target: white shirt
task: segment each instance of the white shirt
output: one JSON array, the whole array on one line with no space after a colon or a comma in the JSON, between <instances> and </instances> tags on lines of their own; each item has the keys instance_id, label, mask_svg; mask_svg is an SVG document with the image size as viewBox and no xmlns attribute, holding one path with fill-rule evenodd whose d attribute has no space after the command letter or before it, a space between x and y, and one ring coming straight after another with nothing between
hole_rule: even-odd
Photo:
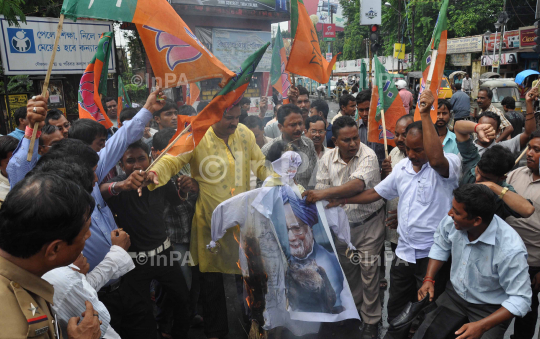
<instances>
[{"instance_id":1,"label":"white shirt","mask_svg":"<svg viewBox=\"0 0 540 339\"><path fill-rule=\"evenodd\" d=\"M478 144L475 139L474 145L477 147L479 155L482 156L485 151L490 148L496 145L499 145L504 147L508 149L514 154L518 154L521 148L520 138L521 134L520 134L509 140L505 140L498 142L492 142L488 147L484 147L479 144Z\"/></svg>"},{"instance_id":2,"label":"white shirt","mask_svg":"<svg viewBox=\"0 0 540 339\"><path fill-rule=\"evenodd\" d=\"M0 206L1 206L10 190L10 184L8 178L6 178L0 171Z\"/></svg>"},{"instance_id":3,"label":"white shirt","mask_svg":"<svg viewBox=\"0 0 540 339\"><path fill-rule=\"evenodd\" d=\"M462 87L463 91L468 91L472 90L472 80L470 77L469 79L463 78L462 83Z\"/></svg>"},{"instance_id":4,"label":"white shirt","mask_svg":"<svg viewBox=\"0 0 540 339\"><path fill-rule=\"evenodd\" d=\"M77 267L73 265L57 268L46 273L42 278L52 284L54 288L53 304L52 307L58 317L59 325L63 333L67 333L67 324L70 318L79 316L86 310L85 301L90 301L102 322L100 327L103 338L119 339L120 337L109 324L111 317L106 307L98 298L97 291L107 283L110 279L117 279L131 270L135 267L132 258L125 250L118 246L114 245L102 261L90 272L86 276L71 269Z\"/></svg>"},{"instance_id":5,"label":"white shirt","mask_svg":"<svg viewBox=\"0 0 540 339\"><path fill-rule=\"evenodd\" d=\"M399 237L396 255L401 259L411 263L416 263L416 259L427 257L434 240L433 236L439 223L447 214L451 207L453 196L452 192L458 185L461 162L456 154L443 153L449 163L449 178L443 178L426 162L418 173L414 171L412 163L408 158L402 160L394 167L390 175L374 188L379 195L388 200L399 197L398 210L398 231Z\"/></svg>"}]
</instances>

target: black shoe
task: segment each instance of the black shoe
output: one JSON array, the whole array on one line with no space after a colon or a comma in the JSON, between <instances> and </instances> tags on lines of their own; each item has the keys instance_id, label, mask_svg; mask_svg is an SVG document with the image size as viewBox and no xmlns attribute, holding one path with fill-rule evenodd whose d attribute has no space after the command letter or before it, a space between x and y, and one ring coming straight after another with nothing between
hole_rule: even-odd
<instances>
[{"instance_id":1,"label":"black shoe","mask_svg":"<svg viewBox=\"0 0 540 339\"><path fill-rule=\"evenodd\" d=\"M362 335L362 339L377 339L378 337L378 324L364 324L363 327Z\"/></svg>"},{"instance_id":2,"label":"black shoe","mask_svg":"<svg viewBox=\"0 0 540 339\"><path fill-rule=\"evenodd\" d=\"M414 303L410 302L406 305L403 311L394 319L392 321L389 325L390 328L396 329L409 324L416 318L419 313L429 305L429 292L422 300Z\"/></svg>"}]
</instances>

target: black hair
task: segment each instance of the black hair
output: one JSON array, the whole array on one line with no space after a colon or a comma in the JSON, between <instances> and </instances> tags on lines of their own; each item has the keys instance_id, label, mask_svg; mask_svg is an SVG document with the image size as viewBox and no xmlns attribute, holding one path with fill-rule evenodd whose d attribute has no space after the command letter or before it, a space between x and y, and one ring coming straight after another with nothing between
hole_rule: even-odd
<instances>
[{"instance_id":1,"label":"black hair","mask_svg":"<svg viewBox=\"0 0 540 339\"><path fill-rule=\"evenodd\" d=\"M348 116L342 116L338 118L337 118L332 125L332 135L337 138L339 130L346 127L358 127L355 121L352 117Z\"/></svg>"},{"instance_id":2,"label":"black hair","mask_svg":"<svg viewBox=\"0 0 540 339\"><path fill-rule=\"evenodd\" d=\"M150 152L150 148L146 143L141 140L139 140L129 145L124 153L124 155L127 151L135 149L142 149L147 156ZM123 162L123 155L120 161Z\"/></svg>"},{"instance_id":3,"label":"black hair","mask_svg":"<svg viewBox=\"0 0 540 339\"><path fill-rule=\"evenodd\" d=\"M179 111L178 115L189 116L193 116L197 114L196 110L190 105L184 105L180 107L178 111Z\"/></svg>"},{"instance_id":4,"label":"black hair","mask_svg":"<svg viewBox=\"0 0 540 339\"><path fill-rule=\"evenodd\" d=\"M339 100L339 108L341 109L349 104L351 101L356 103L356 98L353 96L349 94L345 94L347 95L342 95Z\"/></svg>"},{"instance_id":5,"label":"black hair","mask_svg":"<svg viewBox=\"0 0 540 339\"><path fill-rule=\"evenodd\" d=\"M478 168L483 172L487 174L492 174L500 177L505 175L507 173L513 168L515 164L514 162L515 158L512 152L508 149L500 145L494 145L486 150L477 164Z\"/></svg>"},{"instance_id":6,"label":"black hair","mask_svg":"<svg viewBox=\"0 0 540 339\"><path fill-rule=\"evenodd\" d=\"M298 92L299 97L301 95L307 95L308 99L309 97L309 91L303 86L299 85L297 86Z\"/></svg>"},{"instance_id":7,"label":"black hair","mask_svg":"<svg viewBox=\"0 0 540 339\"><path fill-rule=\"evenodd\" d=\"M18 127L21 124L20 119L26 119L27 115L27 107L25 106L21 107L20 107L15 110L13 115L16 123Z\"/></svg>"},{"instance_id":8,"label":"black hair","mask_svg":"<svg viewBox=\"0 0 540 339\"><path fill-rule=\"evenodd\" d=\"M101 136L107 136L107 131L105 127L96 121L91 119L78 119L72 123L71 127L68 133L69 138L77 139L82 141L89 145L93 143L95 139Z\"/></svg>"},{"instance_id":9,"label":"black hair","mask_svg":"<svg viewBox=\"0 0 540 339\"><path fill-rule=\"evenodd\" d=\"M36 166L40 166L40 163L57 159L76 162L92 169L99 163L99 155L88 145L82 141L77 139L71 139L63 139L53 144L48 152L39 159Z\"/></svg>"},{"instance_id":10,"label":"black hair","mask_svg":"<svg viewBox=\"0 0 540 339\"><path fill-rule=\"evenodd\" d=\"M290 144L282 140L278 140L273 143L270 147L268 151L268 153L266 157L266 161L273 162L281 158L282 154L287 151L291 151L298 152L298 148L293 144Z\"/></svg>"},{"instance_id":11,"label":"black hair","mask_svg":"<svg viewBox=\"0 0 540 339\"><path fill-rule=\"evenodd\" d=\"M67 162L65 159L50 159L40 163L26 175L29 176L40 173L48 173L55 174L63 178L74 182L91 194L93 189L94 173L90 167L78 163L74 161L70 161L71 159L67 158Z\"/></svg>"},{"instance_id":12,"label":"black hair","mask_svg":"<svg viewBox=\"0 0 540 339\"><path fill-rule=\"evenodd\" d=\"M479 92L483 91L486 92L487 95L490 100L493 98L493 92L490 88L486 87L479 87L481 88L477 91Z\"/></svg>"},{"instance_id":13,"label":"black hair","mask_svg":"<svg viewBox=\"0 0 540 339\"><path fill-rule=\"evenodd\" d=\"M506 96L501 102L501 105L504 106L506 106L507 109L511 109L511 110L515 109L516 106L515 103L516 102L514 98L510 96Z\"/></svg>"},{"instance_id":14,"label":"black hair","mask_svg":"<svg viewBox=\"0 0 540 339\"><path fill-rule=\"evenodd\" d=\"M165 128L154 134L152 141L152 145L155 151L161 151L167 147L174 135L175 135L176 131L174 128Z\"/></svg>"},{"instance_id":15,"label":"black hair","mask_svg":"<svg viewBox=\"0 0 540 339\"><path fill-rule=\"evenodd\" d=\"M7 135L0 137L0 160L6 159L7 158L9 153L14 151L17 147L19 143L19 140L11 136Z\"/></svg>"},{"instance_id":16,"label":"black hair","mask_svg":"<svg viewBox=\"0 0 540 339\"><path fill-rule=\"evenodd\" d=\"M406 133L404 134L408 135L408 133L412 130L417 130L420 135L422 135L423 131L422 127L422 123L421 121L417 121L408 125L406 129Z\"/></svg>"},{"instance_id":17,"label":"black hair","mask_svg":"<svg viewBox=\"0 0 540 339\"><path fill-rule=\"evenodd\" d=\"M402 116L396 121L396 125L397 125L402 122L400 121L406 120L410 120L412 124L413 121L414 123L414 119L412 115L408 114Z\"/></svg>"},{"instance_id":18,"label":"black hair","mask_svg":"<svg viewBox=\"0 0 540 339\"><path fill-rule=\"evenodd\" d=\"M52 134L59 130L56 126L52 125L46 125L42 128L41 133L42 133L39 139L39 145L42 146L44 145L43 138L42 140L43 136L51 135Z\"/></svg>"},{"instance_id":19,"label":"black hair","mask_svg":"<svg viewBox=\"0 0 540 339\"><path fill-rule=\"evenodd\" d=\"M445 105L450 113L452 109L452 106L448 100L439 98L438 101L438 108L444 105L444 107Z\"/></svg>"},{"instance_id":20,"label":"black hair","mask_svg":"<svg viewBox=\"0 0 540 339\"><path fill-rule=\"evenodd\" d=\"M31 176L27 176L17 184L13 188L8 194L0 210L0 248L11 255L18 258L28 258L38 253L47 244L56 240L61 240L67 242L69 246L79 234L90 217L95 206L95 202L92 196L78 185L55 174L49 173L42 173Z\"/></svg>"},{"instance_id":21,"label":"black hair","mask_svg":"<svg viewBox=\"0 0 540 339\"><path fill-rule=\"evenodd\" d=\"M126 121L132 120L139 111L141 109L137 108L128 107L124 108L123 108L121 112L119 118L119 120L122 124L125 120Z\"/></svg>"},{"instance_id":22,"label":"black hair","mask_svg":"<svg viewBox=\"0 0 540 339\"><path fill-rule=\"evenodd\" d=\"M50 124L50 120L58 120L62 117L64 116L65 117L61 110L55 109L51 109L47 111L47 114L45 120L45 124L48 125Z\"/></svg>"},{"instance_id":23,"label":"black hair","mask_svg":"<svg viewBox=\"0 0 540 339\"><path fill-rule=\"evenodd\" d=\"M296 113L301 115L301 109L297 106L293 104L285 104L287 105L282 105L278 110L277 115L277 119L279 124L284 125L285 120L287 116L293 113Z\"/></svg>"},{"instance_id":24,"label":"black hair","mask_svg":"<svg viewBox=\"0 0 540 339\"><path fill-rule=\"evenodd\" d=\"M371 101L371 91L368 89L360 91L358 94L357 94L355 99L357 104L360 104L367 101Z\"/></svg>"},{"instance_id":25,"label":"black hair","mask_svg":"<svg viewBox=\"0 0 540 339\"><path fill-rule=\"evenodd\" d=\"M342 90L342 95L347 95L350 93L346 90Z\"/></svg>"},{"instance_id":26,"label":"black hair","mask_svg":"<svg viewBox=\"0 0 540 339\"><path fill-rule=\"evenodd\" d=\"M242 97L242 99L240 99L239 104L240 105L248 104L251 105L251 101L250 99L246 97Z\"/></svg>"},{"instance_id":27,"label":"black hair","mask_svg":"<svg viewBox=\"0 0 540 339\"><path fill-rule=\"evenodd\" d=\"M329 107L328 103L325 100L319 99L315 100L311 103L311 108L315 108L318 112L322 112L325 120L326 119L327 119L329 111Z\"/></svg>"},{"instance_id":28,"label":"black hair","mask_svg":"<svg viewBox=\"0 0 540 339\"><path fill-rule=\"evenodd\" d=\"M113 101L117 102L117 98L109 97L105 97L103 100L103 105L106 110L106 105L104 105L108 102Z\"/></svg>"},{"instance_id":29,"label":"black hair","mask_svg":"<svg viewBox=\"0 0 540 339\"><path fill-rule=\"evenodd\" d=\"M176 103L171 100L167 99L165 102L164 106L159 110L153 113L153 116L156 117L160 117L161 113L173 109L175 109L178 115L178 107Z\"/></svg>"},{"instance_id":30,"label":"black hair","mask_svg":"<svg viewBox=\"0 0 540 339\"><path fill-rule=\"evenodd\" d=\"M246 117L243 122L244 125L250 129L258 127L261 131L264 129L263 122L258 116L252 115L247 117Z\"/></svg>"},{"instance_id":31,"label":"black hair","mask_svg":"<svg viewBox=\"0 0 540 339\"><path fill-rule=\"evenodd\" d=\"M460 83L458 83L454 85L455 89L457 90L461 90L462 86Z\"/></svg>"},{"instance_id":32,"label":"black hair","mask_svg":"<svg viewBox=\"0 0 540 339\"><path fill-rule=\"evenodd\" d=\"M198 105L197 106L197 113L201 112L209 103L209 101L200 101Z\"/></svg>"},{"instance_id":33,"label":"black hair","mask_svg":"<svg viewBox=\"0 0 540 339\"><path fill-rule=\"evenodd\" d=\"M490 111L487 111L480 115L479 120L483 117L491 118L492 119L496 121L497 131L499 128L501 123L501 119L499 115L495 113Z\"/></svg>"},{"instance_id":34,"label":"black hair","mask_svg":"<svg viewBox=\"0 0 540 339\"><path fill-rule=\"evenodd\" d=\"M485 185L475 184L466 184L459 187L453 191L454 198L458 203L463 204L469 220L478 217L482 218L482 222L489 225L491 222L495 213L497 204L495 202L496 195Z\"/></svg>"},{"instance_id":35,"label":"black hair","mask_svg":"<svg viewBox=\"0 0 540 339\"><path fill-rule=\"evenodd\" d=\"M358 85L354 85L351 90L352 93L356 93L359 92L359 88Z\"/></svg>"},{"instance_id":36,"label":"black hair","mask_svg":"<svg viewBox=\"0 0 540 339\"><path fill-rule=\"evenodd\" d=\"M324 120L321 116L317 115L316 116L312 116L307 118L305 122L305 129L308 130L309 130L310 126L311 123L315 123L319 121L323 122L324 125Z\"/></svg>"},{"instance_id":37,"label":"black hair","mask_svg":"<svg viewBox=\"0 0 540 339\"><path fill-rule=\"evenodd\" d=\"M540 129L539 131L538 129L534 131L530 136L529 141L535 138L540 138Z\"/></svg>"}]
</instances>

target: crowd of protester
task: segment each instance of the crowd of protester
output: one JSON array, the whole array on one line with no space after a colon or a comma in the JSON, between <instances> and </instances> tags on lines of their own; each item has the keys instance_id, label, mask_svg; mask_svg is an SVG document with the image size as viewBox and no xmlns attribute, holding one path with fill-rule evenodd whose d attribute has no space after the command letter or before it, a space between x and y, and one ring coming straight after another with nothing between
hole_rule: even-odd
<instances>
[{"instance_id":1,"label":"crowd of protester","mask_svg":"<svg viewBox=\"0 0 540 339\"><path fill-rule=\"evenodd\" d=\"M59 331L66 338L186 338L191 326L202 326L207 338L225 338L229 332L223 274L235 274L241 300L242 283L238 266L238 243L230 231L222 237L217 255L205 248L211 241L212 212L218 205L233 196L259 187L273 173L268 160L276 160L283 149L293 149L303 160L294 178L307 204L327 200L330 207L342 206L348 218L354 254L336 238L336 249L362 322L362 338L377 338L383 311L383 292L389 286L387 338L406 338L411 332L450 331L458 338L502 338L510 323L515 318L513 339L532 338L537 325L540 285L540 196L540 131L536 129L535 106L538 95L536 87L526 94L526 113L514 112L515 100L503 99L506 115L492 105L490 89L480 88L477 100L482 112L476 123L460 116L453 117L455 100L436 99L428 89L418 99L421 119L416 121L407 113L396 122L393 144L387 151L382 144L368 140L368 119L371 97L369 89L339 97L339 113L330 121L328 103L323 100L310 100L308 90L301 86L290 88L288 105L274 100L273 115L266 99L260 102L260 115L248 115L250 100L244 98L224 112L221 120L210 127L194 151L177 156L165 155L148 171L150 164L162 153L186 117L198 114L209 102L200 102L196 108L161 99L160 88L151 94L142 108L124 108L118 117L116 101L107 97L103 102L116 128L108 130L96 121L84 119L69 122L59 110L48 110L45 97L35 96L13 115L19 126L9 135L0 137L0 235L0 338L56 338ZM392 254L389 283L385 278L385 241L389 241ZM40 126L31 161L27 160L34 124ZM205 162L211 158L217 163L210 178ZM417 309L431 303L432 310L418 317ZM432 121L430 107L437 107L437 119ZM527 165L519 167L519 160L523 154ZM154 264L159 254L166 262Z\"/></svg>"}]
</instances>

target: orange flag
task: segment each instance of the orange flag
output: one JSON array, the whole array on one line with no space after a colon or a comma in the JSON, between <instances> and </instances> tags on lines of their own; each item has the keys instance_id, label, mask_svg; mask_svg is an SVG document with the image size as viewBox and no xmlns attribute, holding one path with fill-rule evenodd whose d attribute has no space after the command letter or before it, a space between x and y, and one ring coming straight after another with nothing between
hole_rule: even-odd
<instances>
[{"instance_id":1,"label":"orange flag","mask_svg":"<svg viewBox=\"0 0 540 339\"><path fill-rule=\"evenodd\" d=\"M302 0L291 0L291 24L292 36L294 39L286 69L290 73L296 74L307 77L320 83L328 83L332 69L336 61L337 54L329 63L321 53L317 34L314 26L309 16Z\"/></svg>"}]
</instances>

